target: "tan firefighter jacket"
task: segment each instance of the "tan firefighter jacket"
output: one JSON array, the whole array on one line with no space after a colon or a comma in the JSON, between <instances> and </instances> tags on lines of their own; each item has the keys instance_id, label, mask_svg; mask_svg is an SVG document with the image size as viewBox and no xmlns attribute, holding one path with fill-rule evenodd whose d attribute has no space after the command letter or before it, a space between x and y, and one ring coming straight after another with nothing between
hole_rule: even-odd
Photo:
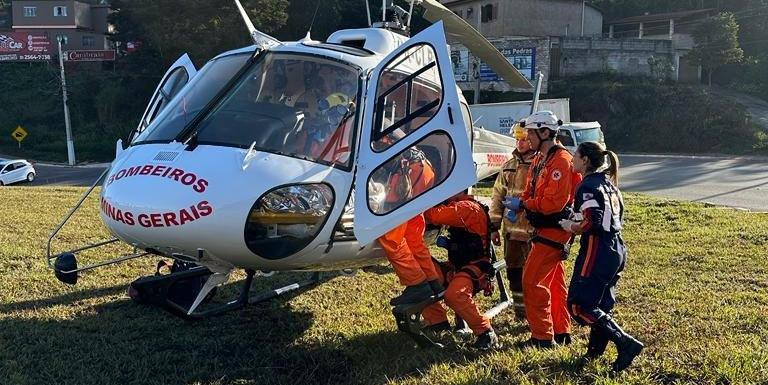
<instances>
[{"instance_id":1,"label":"tan firefighter jacket","mask_svg":"<svg viewBox=\"0 0 768 385\"><path fill-rule=\"evenodd\" d=\"M504 235L509 240L528 241L531 228L524 215L518 215L518 222L512 223L504 217L506 210L502 203L506 196L521 196L526 186L526 179L534 154L532 150L523 157L516 148L513 153L513 157L502 166L502 170L498 175L494 185L491 204L489 214L493 227L497 229L501 228Z\"/></svg>"}]
</instances>

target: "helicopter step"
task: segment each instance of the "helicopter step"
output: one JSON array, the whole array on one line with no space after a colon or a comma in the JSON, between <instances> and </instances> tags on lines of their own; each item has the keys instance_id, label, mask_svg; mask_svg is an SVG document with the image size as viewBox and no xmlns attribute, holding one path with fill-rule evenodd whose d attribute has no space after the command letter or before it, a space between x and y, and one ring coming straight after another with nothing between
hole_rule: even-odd
<instances>
[{"instance_id":1,"label":"helicopter step","mask_svg":"<svg viewBox=\"0 0 768 385\"><path fill-rule=\"evenodd\" d=\"M399 330L405 333L413 339L419 347L424 348L434 347L443 348L443 345L430 339L422 330L421 314L425 308L439 301L443 300L444 292L442 292L418 303L406 304L396 306L391 310L394 316ZM513 301L509 295L501 274L506 268L505 260L494 262L492 273L498 286L500 295L499 300L493 307L484 313L485 317L492 318L511 306ZM466 329L466 323L457 316L456 323L459 329Z\"/></svg>"},{"instance_id":2,"label":"helicopter step","mask_svg":"<svg viewBox=\"0 0 768 385\"><path fill-rule=\"evenodd\" d=\"M250 291L256 271L248 269L238 298L226 303L206 310L198 311L197 307L202 303L208 301L213 295L217 286L227 281L230 273L215 273L202 266L196 266L185 270L177 271L170 274L141 277L129 285L128 294L136 303L158 306L182 318L194 320L220 315L230 311L241 309L248 305L266 301L295 290L311 286L319 282L319 272L314 272L310 278L284 286L264 291L251 296Z\"/></svg>"}]
</instances>

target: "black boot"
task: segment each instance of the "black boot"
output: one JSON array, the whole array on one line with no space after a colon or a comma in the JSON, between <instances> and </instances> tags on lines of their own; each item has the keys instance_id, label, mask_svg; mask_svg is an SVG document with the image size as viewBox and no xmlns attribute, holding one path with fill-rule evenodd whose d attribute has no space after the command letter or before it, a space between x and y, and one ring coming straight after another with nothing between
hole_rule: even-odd
<instances>
[{"instance_id":1,"label":"black boot","mask_svg":"<svg viewBox=\"0 0 768 385\"><path fill-rule=\"evenodd\" d=\"M487 351L495 348L499 346L498 336L496 334L493 329L489 329L489 330L477 337L477 339L474 345L475 348L482 351Z\"/></svg>"},{"instance_id":2,"label":"black boot","mask_svg":"<svg viewBox=\"0 0 768 385\"><path fill-rule=\"evenodd\" d=\"M428 281L428 283L433 291L434 294L437 295L445 291L445 287L443 285L440 281L436 279L437 280Z\"/></svg>"},{"instance_id":3,"label":"black boot","mask_svg":"<svg viewBox=\"0 0 768 385\"><path fill-rule=\"evenodd\" d=\"M532 337L519 346L524 349L529 348L546 349L550 349L554 347L553 341L549 340L540 340Z\"/></svg>"},{"instance_id":4,"label":"black boot","mask_svg":"<svg viewBox=\"0 0 768 385\"><path fill-rule=\"evenodd\" d=\"M422 331L434 334L440 334L444 332L451 332L451 326L449 322L448 321L444 321L439 323L431 325L426 326L422 328Z\"/></svg>"},{"instance_id":5,"label":"black boot","mask_svg":"<svg viewBox=\"0 0 768 385\"><path fill-rule=\"evenodd\" d=\"M595 325L600 328L610 341L614 342L617 348L618 356L611 367L614 372L618 372L623 370L630 366L633 360L643 349L644 345L633 337L624 332L614 320L609 315L600 318Z\"/></svg>"},{"instance_id":6,"label":"black boot","mask_svg":"<svg viewBox=\"0 0 768 385\"><path fill-rule=\"evenodd\" d=\"M596 359L603 355L609 341L607 337L599 327L592 326L590 330L589 343L588 342L587 352L585 356L588 359Z\"/></svg>"},{"instance_id":7,"label":"black boot","mask_svg":"<svg viewBox=\"0 0 768 385\"><path fill-rule=\"evenodd\" d=\"M433 290L429 283L425 282L420 284L406 287L401 295L391 299L390 301L390 305L395 306L406 304L414 304L419 303L428 299L434 295Z\"/></svg>"},{"instance_id":8,"label":"black boot","mask_svg":"<svg viewBox=\"0 0 768 385\"><path fill-rule=\"evenodd\" d=\"M507 274L510 285L510 291L515 292L522 292L522 282L523 268L513 268L509 267L511 268L507 268Z\"/></svg>"},{"instance_id":9,"label":"black boot","mask_svg":"<svg viewBox=\"0 0 768 385\"><path fill-rule=\"evenodd\" d=\"M559 334L555 334L554 337L554 341L559 345L569 345L572 343L572 339L570 334L568 333L563 333Z\"/></svg>"}]
</instances>

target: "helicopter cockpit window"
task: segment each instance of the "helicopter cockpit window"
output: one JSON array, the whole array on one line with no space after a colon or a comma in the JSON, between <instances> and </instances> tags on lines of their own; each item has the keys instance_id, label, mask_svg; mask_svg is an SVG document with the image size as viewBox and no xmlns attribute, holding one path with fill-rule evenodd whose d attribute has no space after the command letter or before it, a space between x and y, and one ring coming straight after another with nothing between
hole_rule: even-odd
<instances>
[{"instance_id":1,"label":"helicopter cockpit window","mask_svg":"<svg viewBox=\"0 0 768 385\"><path fill-rule=\"evenodd\" d=\"M133 140L135 144L143 142L169 142L175 139L182 132L184 128L237 73L252 55L248 53L225 56L208 62L182 91L176 99L155 118L150 125L136 136ZM175 95L185 85L180 81L184 77L178 78L172 74L161 89L161 95L166 93Z\"/></svg>"},{"instance_id":2,"label":"helicopter cockpit window","mask_svg":"<svg viewBox=\"0 0 768 385\"><path fill-rule=\"evenodd\" d=\"M230 91L199 124L197 139L199 144L224 145L255 149L299 158L320 163L337 165L347 169L350 165L359 83L360 72L342 63L316 56L276 53L267 53L264 58L247 71Z\"/></svg>"},{"instance_id":3,"label":"helicopter cockpit window","mask_svg":"<svg viewBox=\"0 0 768 385\"><path fill-rule=\"evenodd\" d=\"M376 96L374 131L372 135L372 147L375 151L380 152L385 150L429 121L438 112L442 99L442 82L436 60L436 54L433 47L423 44L412 47L391 61L381 73L378 83Z\"/></svg>"}]
</instances>

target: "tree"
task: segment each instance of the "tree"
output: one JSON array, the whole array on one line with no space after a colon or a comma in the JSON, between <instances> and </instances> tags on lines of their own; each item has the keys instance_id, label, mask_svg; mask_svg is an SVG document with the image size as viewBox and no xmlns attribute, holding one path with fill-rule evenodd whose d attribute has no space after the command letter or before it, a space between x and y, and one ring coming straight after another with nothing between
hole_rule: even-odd
<instances>
[{"instance_id":1,"label":"tree","mask_svg":"<svg viewBox=\"0 0 768 385\"><path fill-rule=\"evenodd\" d=\"M739 47L738 38L739 26L732 12L724 12L707 19L698 26L694 32L695 46L687 56L689 60L702 66L708 73L708 83L711 87L712 72L725 64L741 62L744 56L743 50Z\"/></svg>"},{"instance_id":2,"label":"tree","mask_svg":"<svg viewBox=\"0 0 768 385\"><path fill-rule=\"evenodd\" d=\"M250 44L250 39L240 15L232 0L114 0L111 6L117 11L110 17L118 32L114 39L123 45L129 42L138 40L143 42L142 48L158 58L159 65L166 67L182 54L186 52L197 62L205 61L224 51ZM288 5L288 0L243 0L243 4L256 27L267 33L275 32L285 21L287 17L285 10Z\"/></svg>"}]
</instances>

